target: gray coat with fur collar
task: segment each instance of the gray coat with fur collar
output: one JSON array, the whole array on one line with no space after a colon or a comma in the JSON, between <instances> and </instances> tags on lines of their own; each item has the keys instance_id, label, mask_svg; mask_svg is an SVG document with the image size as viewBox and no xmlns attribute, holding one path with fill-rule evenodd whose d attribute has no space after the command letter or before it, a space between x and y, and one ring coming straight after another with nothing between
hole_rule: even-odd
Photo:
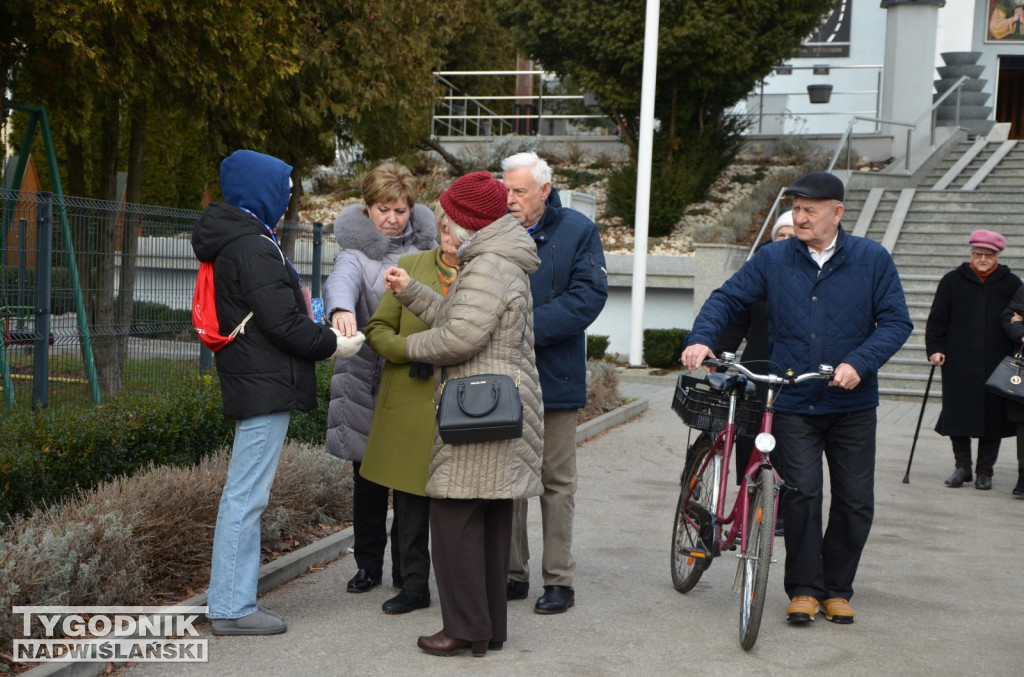
<instances>
[{"instance_id":1,"label":"gray coat with fur collar","mask_svg":"<svg viewBox=\"0 0 1024 677\"><path fill-rule=\"evenodd\" d=\"M436 245L436 230L432 210L422 205L415 205L405 234L393 238L385 236L375 228L366 213L365 205L357 204L344 208L335 221L334 230L335 238L341 249L335 258L334 267L324 286L325 317L329 319L335 310L346 310L355 313L359 330L364 331L383 294L383 271L396 263L401 256L431 249ZM361 462L370 428L383 362L365 343L355 357L335 362L327 424L326 446L328 453L346 460Z\"/></svg>"}]
</instances>

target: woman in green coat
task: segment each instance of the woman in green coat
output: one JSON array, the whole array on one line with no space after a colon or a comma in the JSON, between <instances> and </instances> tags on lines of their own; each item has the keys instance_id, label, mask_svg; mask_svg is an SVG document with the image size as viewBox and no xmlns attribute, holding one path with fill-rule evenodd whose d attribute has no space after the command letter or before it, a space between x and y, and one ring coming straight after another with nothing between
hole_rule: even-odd
<instances>
[{"instance_id":1,"label":"woman in green coat","mask_svg":"<svg viewBox=\"0 0 1024 677\"><path fill-rule=\"evenodd\" d=\"M403 587L399 594L383 603L382 610L389 614L401 614L431 605L428 584L430 566L429 543L429 501L424 492L434 439L433 367L424 363L410 362L404 353L405 337L430 328L396 300L392 292L387 291L366 327L366 340L373 350L386 360L383 372L368 440L360 473L365 479L393 489L395 518L391 536L392 548L398 548ZM444 213L439 208L436 217L441 246L426 252L404 256L397 263L414 279L445 295L458 272L456 248L443 222Z\"/></svg>"}]
</instances>

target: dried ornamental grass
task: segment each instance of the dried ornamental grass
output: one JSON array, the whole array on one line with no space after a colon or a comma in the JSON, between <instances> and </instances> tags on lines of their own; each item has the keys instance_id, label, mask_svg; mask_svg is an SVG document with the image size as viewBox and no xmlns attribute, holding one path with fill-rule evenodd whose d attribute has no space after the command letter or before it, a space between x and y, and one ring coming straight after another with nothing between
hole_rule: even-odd
<instances>
[{"instance_id":1,"label":"dried ornamental grass","mask_svg":"<svg viewBox=\"0 0 1024 677\"><path fill-rule=\"evenodd\" d=\"M96 490L14 521L0 536L0 651L10 650L12 637L21 635L21 616L12 616L13 605L133 605L149 603L170 603L201 590L208 580L213 535L220 496L230 456L226 450L210 456L191 468L161 467L101 485ZM262 527L264 562L280 552L306 544L321 525L351 520L351 467L318 448L288 443L284 449Z\"/></svg>"}]
</instances>

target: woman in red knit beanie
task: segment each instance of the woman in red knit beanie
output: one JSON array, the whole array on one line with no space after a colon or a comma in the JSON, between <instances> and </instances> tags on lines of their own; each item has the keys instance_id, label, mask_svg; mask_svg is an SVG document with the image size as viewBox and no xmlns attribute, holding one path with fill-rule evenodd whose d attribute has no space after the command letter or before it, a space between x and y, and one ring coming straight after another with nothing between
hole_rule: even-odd
<instances>
[{"instance_id":1,"label":"woman in red knit beanie","mask_svg":"<svg viewBox=\"0 0 1024 677\"><path fill-rule=\"evenodd\" d=\"M507 374L519 382L524 424L522 438L463 444L444 443L436 434L426 489L429 498L432 552L443 623L440 632L419 637L418 646L429 654L448 656L469 649L475 657L502 647L507 638L507 601L505 591L511 537L513 500L537 496L542 492L540 476L543 423L541 395L533 345L533 309L528 276L541 264L530 234L507 212L507 194L503 184L482 171L458 178L440 198L453 239L458 243L460 273L444 297L392 266L385 273L385 284L400 302L433 328L408 336L403 352L411 360L442 366L441 380L487 373ZM439 400L439 382L434 399Z\"/></svg>"}]
</instances>

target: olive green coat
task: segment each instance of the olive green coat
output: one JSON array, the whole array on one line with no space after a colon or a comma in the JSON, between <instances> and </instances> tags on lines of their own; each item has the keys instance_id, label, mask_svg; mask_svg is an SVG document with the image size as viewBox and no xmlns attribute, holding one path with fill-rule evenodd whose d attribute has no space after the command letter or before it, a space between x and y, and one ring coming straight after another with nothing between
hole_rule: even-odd
<instances>
[{"instance_id":1,"label":"olive green coat","mask_svg":"<svg viewBox=\"0 0 1024 677\"><path fill-rule=\"evenodd\" d=\"M410 361L404 351L406 336L429 329L428 325L399 303L391 292L387 291L366 327L366 341L375 352L385 359L376 405L360 472L363 477L381 485L412 494L423 496L434 439L434 378L413 378L409 377ZM407 271L411 277L440 294L442 290L437 273L450 271L440 261L440 247L422 253L407 255L399 259L398 266Z\"/></svg>"}]
</instances>

